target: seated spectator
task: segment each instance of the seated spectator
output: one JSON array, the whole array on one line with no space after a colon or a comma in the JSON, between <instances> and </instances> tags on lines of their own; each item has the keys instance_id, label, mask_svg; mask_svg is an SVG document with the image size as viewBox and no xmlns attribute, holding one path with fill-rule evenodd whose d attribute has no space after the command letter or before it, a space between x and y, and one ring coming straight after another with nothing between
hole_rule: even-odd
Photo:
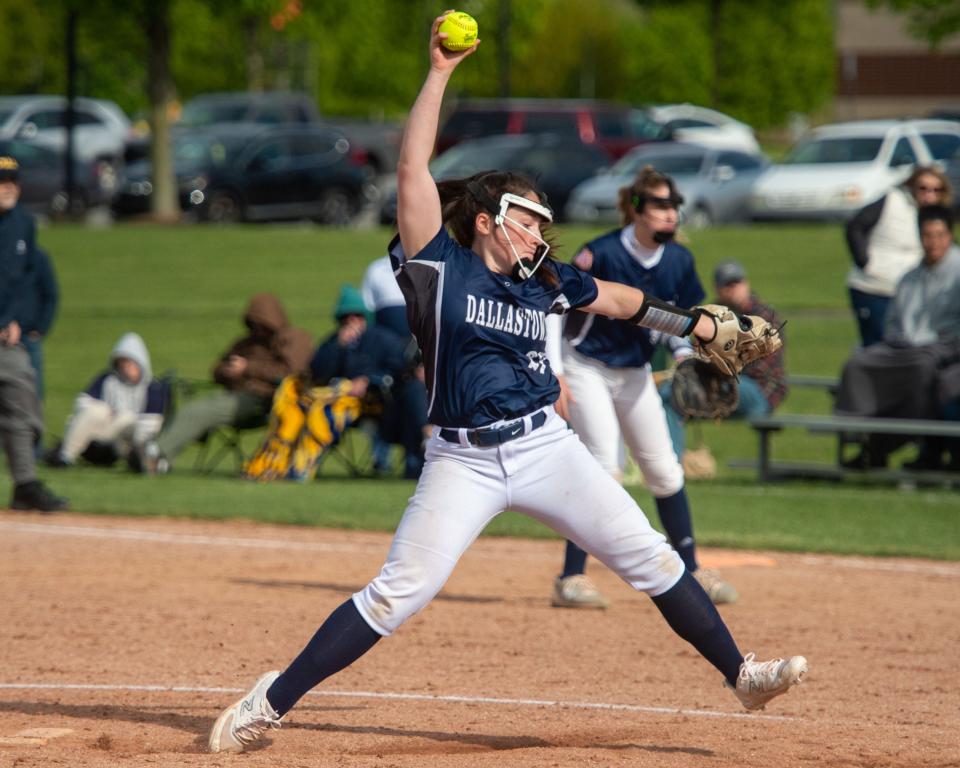
<instances>
[{"instance_id":1,"label":"seated spectator","mask_svg":"<svg viewBox=\"0 0 960 768\"><path fill-rule=\"evenodd\" d=\"M311 364L312 380L320 386L342 378L353 380L353 395L363 398L369 385L382 387L387 395L380 421L380 437L384 442L401 444L405 452L404 476L410 478L419 477L423 462L423 442L428 435L427 420L427 396L422 374L418 375L416 348L411 337L404 337L384 328L368 324L368 311L360 293L352 286L344 285L334 312L339 328L319 346Z\"/></svg>"},{"instance_id":2,"label":"seated spectator","mask_svg":"<svg viewBox=\"0 0 960 768\"><path fill-rule=\"evenodd\" d=\"M851 302L864 347L879 343L883 338L886 312L900 278L919 263L923 255L917 227L917 211L920 206L939 205L950 207L952 200L950 184L942 171L932 166L918 166L902 186L892 188L885 196L863 208L846 224L846 237L853 264L846 280Z\"/></svg>"},{"instance_id":3,"label":"seated spectator","mask_svg":"<svg viewBox=\"0 0 960 768\"><path fill-rule=\"evenodd\" d=\"M371 263L365 271L361 287L361 291L366 308L372 313L375 324L386 328L404 337L411 335L406 315L406 302L395 277L389 255L384 255Z\"/></svg>"},{"instance_id":4,"label":"seated spectator","mask_svg":"<svg viewBox=\"0 0 960 768\"><path fill-rule=\"evenodd\" d=\"M785 342L783 347L773 354L758 360L745 368L739 378L739 404L729 418L749 418L766 415L778 406L786 396L788 388L784 362ZM739 262L730 260L720 263L714 273L715 303L727 306L739 314L757 315L779 327L781 323L774 309L760 300L753 292L744 267ZM683 419L673 407L671 400L671 384L667 380L659 389L663 400L675 453L682 458L685 452L685 436Z\"/></svg>"},{"instance_id":5,"label":"seated spectator","mask_svg":"<svg viewBox=\"0 0 960 768\"><path fill-rule=\"evenodd\" d=\"M140 453L148 441L154 438L160 430L169 396L169 388L153 378L149 354L143 339L137 333L125 333L111 351L108 369L97 376L76 399L72 415L68 419L63 440L47 457L47 464L52 467L65 467L74 464L81 455L94 464L111 465L118 459L126 460L138 471Z\"/></svg>"},{"instance_id":6,"label":"seated spectator","mask_svg":"<svg viewBox=\"0 0 960 768\"><path fill-rule=\"evenodd\" d=\"M953 240L953 221L951 212L943 206L926 206L918 212L919 232L924 254L920 265L906 273L898 284L886 320L883 342L857 350L844 367L835 405L837 415L931 419L944 418L960 396L960 252ZM844 464L850 468L886 467L889 454L909 439L900 436L876 435L870 438L859 455ZM913 466L920 468L940 468L943 444L928 440Z\"/></svg>"},{"instance_id":7,"label":"seated spectator","mask_svg":"<svg viewBox=\"0 0 960 768\"><path fill-rule=\"evenodd\" d=\"M190 401L178 410L156 440L146 446L144 466L148 473L166 473L174 459L185 447L219 426L247 426L266 424L275 389L283 379L306 365L310 348L309 335L290 326L285 312L278 298L272 294L262 292L252 297L243 318L249 334L234 342L217 363L213 371L213 380L223 387L223 391Z\"/></svg>"},{"instance_id":8,"label":"seated spectator","mask_svg":"<svg viewBox=\"0 0 960 768\"><path fill-rule=\"evenodd\" d=\"M65 509L68 505L67 500L54 494L36 475L36 452L43 426L36 384L36 374L21 340L22 330L18 319L21 315L21 302L29 290L31 262L35 253L35 221L20 204L19 165L14 157L0 156L0 437L14 485L10 509L49 512Z\"/></svg>"}]
</instances>

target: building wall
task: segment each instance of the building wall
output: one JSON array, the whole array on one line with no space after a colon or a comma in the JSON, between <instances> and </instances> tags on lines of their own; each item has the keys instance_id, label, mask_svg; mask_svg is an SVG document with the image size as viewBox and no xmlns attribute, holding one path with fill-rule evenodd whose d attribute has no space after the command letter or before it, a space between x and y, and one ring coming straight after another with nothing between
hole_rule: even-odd
<instances>
[{"instance_id":1,"label":"building wall","mask_svg":"<svg viewBox=\"0 0 960 768\"><path fill-rule=\"evenodd\" d=\"M906 17L883 10L870 10L862 0L840 0L837 5L836 43L837 93L834 104L834 117L839 120L885 117L924 116L934 110L945 108L960 111L960 35L955 35L945 41L936 52L931 52L926 43L909 36Z\"/></svg>"}]
</instances>

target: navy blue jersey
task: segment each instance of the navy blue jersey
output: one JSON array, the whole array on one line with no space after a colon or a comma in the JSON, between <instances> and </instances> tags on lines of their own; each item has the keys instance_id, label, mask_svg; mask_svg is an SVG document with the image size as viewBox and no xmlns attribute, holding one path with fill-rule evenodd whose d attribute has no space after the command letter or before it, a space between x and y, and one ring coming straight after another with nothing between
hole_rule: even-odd
<instances>
[{"instance_id":1,"label":"navy blue jersey","mask_svg":"<svg viewBox=\"0 0 960 768\"><path fill-rule=\"evenodd\" d=\"M661 256L657 262L646 268L627 248L622 239L623 230L615 230L585 244L594 256L589 273L599 279L621 283L638 288L646 294L687 309L703 301L705 294L696 272L693 255L682 245L672 241L665 244ZM570 340L578 352L612 367L641 367L649 361L660 338L659 334L627 322L575 311L568 319L564 331L564 336Z\"/></svg>"},{"instance_id":2,"label":"navy blue jersey","mask_svg":"<svg viewBox=\"0 0 960 768\"><path fill-rule=\"evenodd\" d=\"M407 260L396 237L388 250L407 305L407 318L423 355L429 399L429 422L451 428L478 428L500 420L520 417L556 401L560 388L545 356L546 314L559 313L594 302L598 291L593 278L569 265L549 261L539 268L552 270L560 283L555 289L544 286L536 277L519 282L490 270L474 252L455 243L443 228L413 259Z\"/></svg>"}]
</instances>

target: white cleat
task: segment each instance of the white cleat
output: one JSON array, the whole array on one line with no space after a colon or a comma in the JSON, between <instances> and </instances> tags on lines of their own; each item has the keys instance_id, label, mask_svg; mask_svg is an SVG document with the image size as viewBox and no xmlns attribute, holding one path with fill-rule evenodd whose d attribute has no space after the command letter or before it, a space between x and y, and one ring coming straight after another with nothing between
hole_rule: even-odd
<instances>
[{"instance_id":1,"label":"white cleat","mask_svg":"<svg viewBox=\"0 0 960 768\"><path fill-rule=\"evenodd\" d=\"M808 670L807 660L802 656L794 656L787 659L776 659L765 662L754 662L755 654L747 653L741 666L735 688L725 681L726 686L732 688L738 699L747 710L762 710L769 701L777 696L788 692L791 687L800 683Z\"/></svg>"},{"instance_id":2,"label":"white cleat","mask_svg":"<svg viewBox=\"0 0 960 768\"><path fill-rule=\"evenodd\" d=\"M554 607L570 608L605 609L609 607L610 601L602 595L589 577L584 574L577 574L566 577L558 577L555 581L551 604Z\"/></svg>"},{"instance_id":3,"label":"white cleat","mask_svg":"<svg viewBox=\"0 0 960 768\"><path fill-rule=\"evenodd\" d=\"M279 671L272 671L263 675L246 695L224 710L217 719L211 731L208 742L209 750L214 753L221 752L240 753L260 739L266 730L281 728L280 718L272 708L266 698L266 692L279 675Z\"/></svg>"}]
</instances>

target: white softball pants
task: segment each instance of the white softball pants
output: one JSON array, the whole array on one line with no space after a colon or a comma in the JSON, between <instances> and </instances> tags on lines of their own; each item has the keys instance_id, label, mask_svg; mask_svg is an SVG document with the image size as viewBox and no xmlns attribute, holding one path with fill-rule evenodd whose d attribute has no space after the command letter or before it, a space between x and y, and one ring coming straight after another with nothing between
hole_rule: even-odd
<instances>
[{"instance_id":1,"label":"white softball pants","mask_svg":"<svg viewBox=\"0 0 960 768\"><path fill-rule=\"evenodd\" d=\"M564 376L575 401L570 404L570 418L572 427L600 465L618 481L623 478L620 457L621 435L640 469L647 487L656 498L671 496L684 487L683 470L674 452L664 409L649 365L638 368L613 368L579 353L564 339L562 350Z\"/></svg>"},{"instance_id":2,"label":"white softball pants","mask_svg":"<svg viewBox=\"0 0 960 768\"><path fill-rule=\"evenodd\" d=\"M592 554L635 589L656 596L670 589L683 573L684 565L662 534L654 530L637 504L609 473L604 470L551 406L545 425L511 442L491 447L449 443L434 433L427 443L426 463L415 493L405 511L380 574L352 598L359 612L375 631L388 637L407 619L426 606L444 585L460 557L492 519L507 508L533 517Z\"/></svg>"}]
</instances>

